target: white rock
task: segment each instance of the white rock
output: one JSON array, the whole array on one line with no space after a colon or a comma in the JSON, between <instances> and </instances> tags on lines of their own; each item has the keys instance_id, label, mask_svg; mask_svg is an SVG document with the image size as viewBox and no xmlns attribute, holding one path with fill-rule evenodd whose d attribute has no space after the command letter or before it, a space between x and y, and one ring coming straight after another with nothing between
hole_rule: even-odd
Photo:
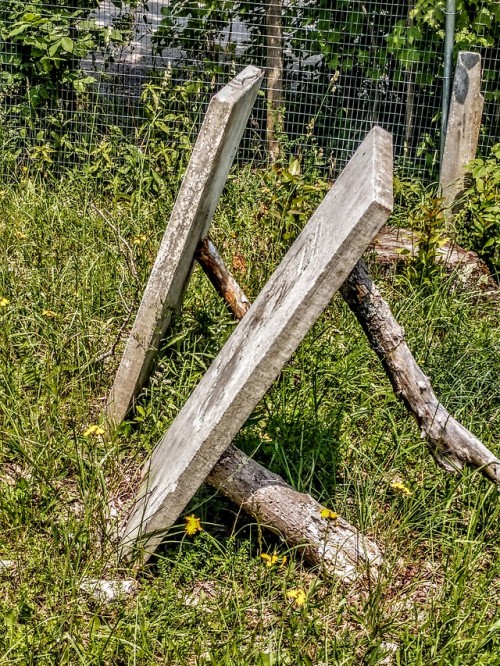
<instances>
[{"instance_id":1,"label":"white rock","mask_svg":"<svg viewBox=\"0 0 500 666\"><path fill-rule=\"evenodd\" d=\"M111 602L122 599L133 594L137 591L137 581L132 579L126 580L86 579L80 585L80 589L87 594L98 601Z\"/></svg>"}]
</instances>

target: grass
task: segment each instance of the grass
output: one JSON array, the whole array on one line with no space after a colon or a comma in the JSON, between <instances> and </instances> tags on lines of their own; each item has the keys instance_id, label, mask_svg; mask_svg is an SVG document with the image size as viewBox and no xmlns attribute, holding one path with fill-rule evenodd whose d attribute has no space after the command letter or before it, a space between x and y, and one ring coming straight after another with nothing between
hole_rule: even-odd
<instances>
[{"instance_id":1,"label":"grass","mask_svg":"<svg viewBox=\"0 0 500 666\"><path fill-rule=\"evenodd\" d=\"M337 296L238 435L236 443L299 490L310 493L375 539L385 552L385 563L377 584L347 588L305 565L279 541L239 514L238 508L203 487L186 510L201 517L204 531L189 538L181 520L170 532L151 566L139 572L119 562L115 542L116 517L129 497L138 467L179 410L236 324L197 267L182 311L164 343L157 368L141 399L137 415L111 444L97 433L84 434L97 421L119 360L123 338L111 357L101 357L115 346L119 330L135 313L175 195L159 201L101 197L87 181L41 182L28 176L1 191L0 297L9 301L0 311L0 559L14 562L0 569L0 664L224 664L289 665L299 664L445 666L500 665L500 515L497 490L475 471L452 477L436 468L416 427L394 395L380 365L346 304ZM470 292L458 292L447 277L421 289L403 275L378 277L382 289L406 331L408 341L446 407L498 453L500 397L498 305ZM301 215L287 215L295 193L275 175L244 169L233 172L214 222L213 237L247 293L254 299L321 194L313 191ZM136 578L137 593L113 603L94 599L79 588L87 578ZM268 568L259 555L275 551L288 560ZM413 491L409 497L391 491L391 482L401 480ZM307 599L301 606L286 594L291 590L303 589Z\"/></svg>"}]
</instances>

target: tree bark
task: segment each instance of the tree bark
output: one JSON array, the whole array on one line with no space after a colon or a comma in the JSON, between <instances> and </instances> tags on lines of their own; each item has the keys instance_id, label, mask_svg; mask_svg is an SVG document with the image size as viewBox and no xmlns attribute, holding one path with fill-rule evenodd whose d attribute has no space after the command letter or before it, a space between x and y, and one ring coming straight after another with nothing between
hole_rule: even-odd
<instances>
[{"instance_id":1,"label":"tree bark","mask_svg":"<svg viewBox=\"0 0 500 666\"><path fill-rule=\"evenodd\" d=\"M421 437L427 440L429 448L437 463L448 472L460 471L466 465L479 469L487 478L500 485L500 461L471 433L452 417L436 397L428 378L419 367L404 340L404 331L395 319L388 305L371 279L364 263L360 260L342 287L341 293L358 320L382 363L397 396L402 399L409 411L415 418L421 430Z\"/></svg>"},{"instance_id":2,"label":"tree bark","mask_svg":"<svg viewBox=\"0 0 500 666\"><path fill-rule=\"evenodd\" d=\"M357 529L341 518L326 518L321 516L322 506L310 496L296 491L277 475L272 473L231 445L222 456L205 481L230 499L251 515L264 527L281 536L290 548L296 548L311 564L323 566L328 573L333 574L347 582L352 582L362 573L369 573L372 578L376 576L378 566L382 563L382 556L376 544L363 536Z\"/></svg>"},{"instance_id":3,"label":"tree bark","mask_svg":"<svg viewBox=\"0 0 500 666\"><path fill-rule=\"evenodd\" d=\"M439 466L449 472L459 472L467 465L478 469L493 482L500 484L500 461L471 433L451 416L437 398L427 377L419 367L404 340L404 331L395 319L389 307L372 281L363 262L359 261L342 287L341 293L363 328L371 345L379 357L397 396L402 399L408 410L416 420L421 430L421 436L427 441L429 449ZM204 263L203 257L198 254L197 258L206 273L212 272L212 281L216 278L211 265ZM218 291L225 298L225 291L222 285ZM244 300L241 304L246 307Z\"/></svg>"},{"instance_id":4,"label":"tree bark","mask_svg":"<svg viewBox=\"0 0 500 666\"><path fill-rule=\"evenodd\" d=\"M282 128L283 98L283 48L282 25L282 0L267 0L266 7L266 48L267 60L266 64L267 78L267 121L266 132L268 152L272 163L278 159L280 150L278 136Z\"/></svg>"}]
</instances>

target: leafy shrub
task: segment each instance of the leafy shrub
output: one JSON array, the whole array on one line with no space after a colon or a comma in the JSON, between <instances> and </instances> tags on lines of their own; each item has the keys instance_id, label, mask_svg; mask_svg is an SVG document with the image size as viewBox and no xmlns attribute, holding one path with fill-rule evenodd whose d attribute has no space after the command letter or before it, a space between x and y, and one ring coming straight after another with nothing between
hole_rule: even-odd
<instances>
[{"instance_id":1,"label":"leafy shrub","mask_svg":"<svg viewBox=\"0 0 500 666\"><path fill-rule=\"evenodd\" d=\"M500 142L492 148L490 156L485 159L475 159L470 163L471 175L470 187L465 191L462 201L462 207L457 217L459 239L461 243L474 250L487 262L497 280L500 276Z\"/></svg>"}]
</instances>

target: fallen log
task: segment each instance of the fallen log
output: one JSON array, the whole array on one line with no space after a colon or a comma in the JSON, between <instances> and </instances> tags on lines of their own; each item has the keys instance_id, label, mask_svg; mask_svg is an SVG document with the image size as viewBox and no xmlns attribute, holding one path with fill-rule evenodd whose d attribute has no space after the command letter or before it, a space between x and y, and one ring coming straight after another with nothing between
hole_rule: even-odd
<instances>
[{"instance_id":1,"label":"fallen log","mask_svg":"<svg viewBox=\"0 0 500 666\"><path fill-rule=\"evenodd\" d=\"M474 284L484 290L491 291L497 291L498 287L486 264L475 252L464 249L453 242L449 241L437 250L437 261L442 263L445 268L456 272L458 280L466 285ZM418 237L412 230L408 229L390 227L386 225L381 230L370 246L370 250L375 253L377 263L386 266L392 266L399 263L406 263L418 256Z\"/></svg>"},{"instance_id":2,"label":"fallen log","mask_svg":"<svg viewBox=\"0 0 500 666\"><path fill-rule=\"evenodd\" d=\"M329 573L337 576L345 582L352 582L362 573L368 573L374 578L383 558L376 544L363 536L358 530L343 519L332 514L328 517L322 517L323 507L309 495L296 491L277 475L269 471L231 444L207 477L206 482L238 505L257 520L259 524L282 537L289 547L297 549L308 562L322 567Z\"/></svg>"},{"instance_id":3,"label":"fallen log","mask_svg":"<svg viewBox=\"0 0 500 666\"><path fill-rule=\"evenodd\" d=\"M495 483L500 484L500 461L469 431L451 416L437 398L427 377L419 367L404 340L404 331L395 319L388 305L371 279L364 263L359 261L340 290L342 295L357 318L366 334L371 345L379 357L397 396L402 399L408 410L415 418L421 430L421 437L427 441L429 449L439 466L449 472L459 472L466 465L479 469L484 475ZM197 259L205 272L209 273L214 262L220 262L219 271L228 272L211 241L205 239L206 253L197 252ZM237 291L233 289L226 299L224 287L221 283L218 290L228 302L234 303L235 299L240 298L239 307L246 307L247 300L239 286ZM205 263L204 256L213 247L211 263ZM216 275L212 273L210 280L216 280Z\"/></svg>"}]
</instances>

